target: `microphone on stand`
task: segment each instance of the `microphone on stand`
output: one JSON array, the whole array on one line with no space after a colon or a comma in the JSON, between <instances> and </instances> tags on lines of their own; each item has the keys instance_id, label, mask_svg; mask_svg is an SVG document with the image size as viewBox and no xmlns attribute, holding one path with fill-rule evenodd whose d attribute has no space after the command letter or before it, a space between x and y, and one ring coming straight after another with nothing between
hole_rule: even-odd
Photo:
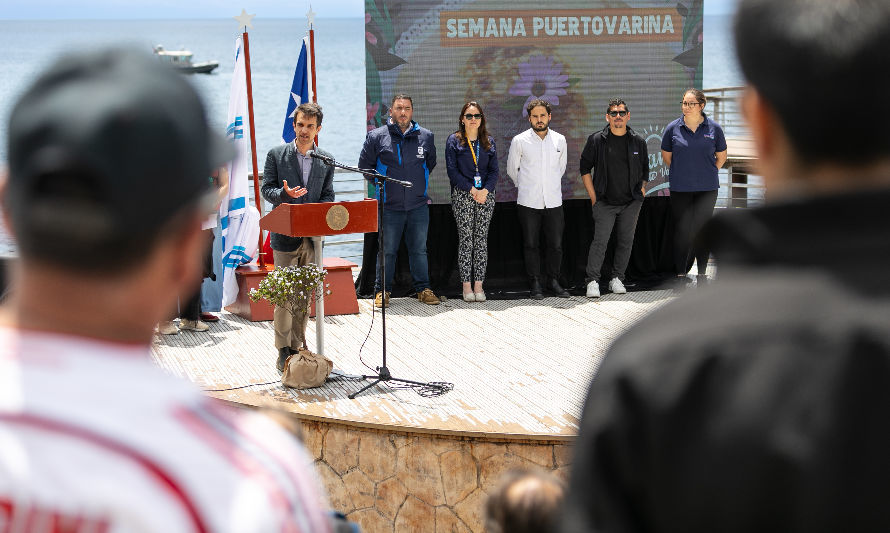
<instances>
[{"instance_id":1,"label":"microphone on stand","mask_svg":"<svg viewBox=\"0 0 890 533\"><path fill-rule=\"evenodd\" d=\"M374 181L374 179L379 178L386 181L390 181L409 188L413 186L412 182L382 176L371 170L356 168L348 166L338 162L331 157L323 155L313 150L309 150L306 154L312 158L320 160L325 163L332 166L346 170L363 174L365 178ZM376 174L376 178L368 178L372 176Z\"/></svg>"},{"instance_id":2,"label":"microphone on stand","mask_svg":"<svg viewBox=\"0 0 890 533\"><path fill-rule=\"evenodd\" d=\"M307 155L312 158L320 160L329 165L334 162L333 158L320 154L313 150L307 151Z\"/></svg>"}]
</instances>

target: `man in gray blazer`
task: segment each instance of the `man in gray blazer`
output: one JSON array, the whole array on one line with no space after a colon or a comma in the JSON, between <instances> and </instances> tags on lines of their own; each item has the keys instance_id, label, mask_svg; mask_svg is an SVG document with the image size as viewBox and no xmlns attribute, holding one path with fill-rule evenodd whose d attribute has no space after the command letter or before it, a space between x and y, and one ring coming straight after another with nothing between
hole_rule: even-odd
<instances>
[{"instance_id":1,"label":"man in gray blazer","mask_svg":"<svg viewBox=\"0 0 890 533\"><path fill-rule=\"evenodd\" d=\"M293 121L296 136L294 141L274 147L268 152L264 168L264 178L261 190L264 198L275 206L284 203L296 204L334 201L333 178L334 168L320 160L311 158L307 152L311 150L328 157L333 157L328 153L319 149L313 142L321 127L323 115L321 106L314 103L304 103L296 108ZM275 345L278 352L277 370L282 371L287 357L302 347L302 335L308 315L304 318L302 323L296 323L289 312L276 306L273 316L275 335ZM270 241L273 252L273 258L275 266L301 266L314 261L314 253L311 241L300 237L292 237L272 232Z\"/></svg>"}]
</instances>

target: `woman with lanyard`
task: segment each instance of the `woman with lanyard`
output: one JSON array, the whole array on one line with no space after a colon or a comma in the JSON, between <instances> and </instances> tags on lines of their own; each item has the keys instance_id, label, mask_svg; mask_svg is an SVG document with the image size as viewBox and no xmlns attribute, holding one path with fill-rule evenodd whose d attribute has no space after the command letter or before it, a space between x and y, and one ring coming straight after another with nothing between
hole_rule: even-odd
<instances>
[{"instance_id":1,"label":"woman with lanyard","mask_svg":"<svg viewBox=\"0 0 890 533\"><path fill-rule=\"evenodd\" d=\"M707 281L706 271L710 251L699 245L693 246L696 235L712 215L716 202L719 185L718 172L727 159L727 145L721 126L706 116L703 112L707 99L699 89L689 89L684 94L682 104L683 116L670 123L663 134L661 147L663 160L670 169L670 202L674 223L674 267L679 281L685 284L693 253L697 263L698 281L701 285Z\"/></svg>"},{"instance_id":2,"label":"woman with lanyard","mask_svg":"<svg viewBox=\"0 0 890 533\"><path fill-rule=\"evenodd\" d=\"M480 105L473 100L463 106L459 116L459 129L448 137L446 144L446 166L452 189L452 207L458 230L458 267L462 283L463 299L467 302L486 302L483 286L487 265L487 243L488 231L495 204L495 189L499 172L495 141L488 135L484 113Z\"/></svg>"}]
</instances>

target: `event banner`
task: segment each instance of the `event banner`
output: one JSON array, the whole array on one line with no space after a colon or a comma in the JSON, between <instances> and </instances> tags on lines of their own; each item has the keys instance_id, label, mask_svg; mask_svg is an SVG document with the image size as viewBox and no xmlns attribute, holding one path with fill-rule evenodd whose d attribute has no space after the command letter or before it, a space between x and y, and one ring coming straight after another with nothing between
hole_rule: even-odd
<instances>
[{"instance_id":1,"label":"event banner","mask_svg":"<svg viewBox=\"0 0 890 533\"><path fill-rule=\"evenodd\" d=\"M588 198L579 173L580 154L589 135L606 127L605 113L610 97L625 99L631 112L629 126L648 140L650 172L648 195L666 194L667 170L660 156L661 134L668 123L681 115L680 103L685 88L701 87L703 32L702 24L703 0L625 1L556 0L546 3L521 0L366 0L367 130L386 124L393 94L410 93L414 102L414 120L435 134L438 163L430 177L429 195L436 204L451 201L444 152L446 138L458 128L462 104L473 99L483 105L489 134L495 139L501 170L496 196L498 201L515 201L517 189L504 170L512 137L530 127L524 106L533 99L542 98L552 104L551 128L567 137L569 162L562 183L564 198Z\"/></svg>"}]
</instances>

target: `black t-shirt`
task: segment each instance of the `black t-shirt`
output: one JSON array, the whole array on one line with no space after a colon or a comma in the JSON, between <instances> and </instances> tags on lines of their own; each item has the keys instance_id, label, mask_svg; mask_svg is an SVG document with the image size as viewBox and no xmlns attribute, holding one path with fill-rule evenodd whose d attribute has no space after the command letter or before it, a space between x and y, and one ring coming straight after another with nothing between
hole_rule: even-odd
<instances>
[{"instance_id":1,"label":"black t-shirt","mask_svg":"<svg viewBox=\"0 0 890 533\"><path fill-rule=\"evenodd\" d=\"M628 145L629 135L616 136L610 132L607 136L606 149L607 181L604 201L610 205L625 205L633 200L629 172L629 149Z\"/></svg>"}]
</instances>

